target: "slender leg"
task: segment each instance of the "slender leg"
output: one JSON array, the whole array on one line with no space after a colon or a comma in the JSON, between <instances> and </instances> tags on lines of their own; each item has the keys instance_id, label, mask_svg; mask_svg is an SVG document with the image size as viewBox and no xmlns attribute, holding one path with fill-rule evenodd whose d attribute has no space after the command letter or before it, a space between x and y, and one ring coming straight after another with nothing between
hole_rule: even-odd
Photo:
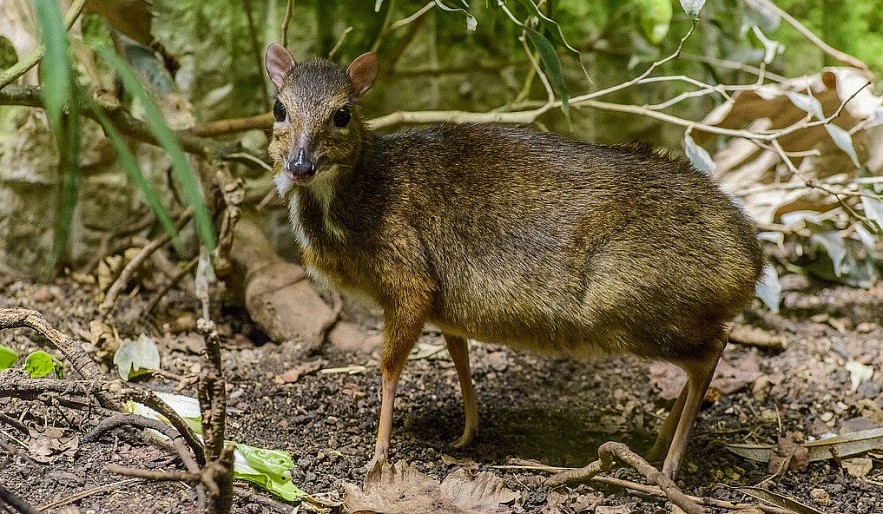
<instances>
[{"instance_id":1,"label":"slender leg","mask_svg":"<svg viewBox=\"0 0 883 514\"><path fill-rule=\"evenodd\" d=\"M650 461L661 461L666 455L671 445L679 421L682 413L689 389L689 385L685 384L670 412L660 429L653 447L647 453L647 459Z\"/></svg>"},{"instance_id":2,"label":"slender leg","mask_svg":"<svg viewBox=\"0 0 883 514\"><path fill-rule=\"evenodd\" d=\"M453 446L458 448L467 446L473 438L477 430L478 422L477 402L469 364L468 343L464 338L446 334L444 335L449 353L457 370L461 392L465 421L463 433Z\"/></svg>"},{"instance_id":3,"label":"slender leg","mask_svg":"<svg viewBox=\"0 0 883 514\"><path fill-rule=\"evenodd\" d=\"M662 471L671 478L675 477L684 454L688 438L696 418L720 357L726 344L726 335L712 341L704 355L699 358L678 363L685 371L688 377L686 398L682 410L668 453L664 462Z\"/></svg>"},{"instance_id":4,"label":"slender leg","mask_svg":"<svg viewBox=\"0 0 883 514\"><path fill-rule=\"evenodd\" d=\"M381 409L374 455L368 466L372 468L376 462L388 459L392 426L394 402L396 393L397 385L408 356L418 339L425 321L425 316L422 309L414 309L412 304L411 309L398 311L390 309L386 314L386 323L381 358L381 371L382 375L381 392Z\"/></svg>"}]
</instances>

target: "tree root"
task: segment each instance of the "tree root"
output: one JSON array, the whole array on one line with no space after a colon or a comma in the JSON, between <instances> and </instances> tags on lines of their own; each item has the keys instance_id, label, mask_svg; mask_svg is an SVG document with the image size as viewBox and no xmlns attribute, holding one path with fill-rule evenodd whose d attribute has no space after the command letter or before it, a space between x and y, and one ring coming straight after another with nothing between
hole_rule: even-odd
<instances>
[{"instance_id":1,"label":"tree root","mask_svg":"<svg viewBox=\"0 0 883 514\"><path fill-rule=\"evenodd\" d=\"M567 484L587 482L597 475L610 470L613 464L614 457L629 465L645 476L648 482L659 487L670 501L679 507L687 514L702 514L708 512L679 489L672 479L654 467L641 457L629 449L625 444L611 441L603 444L598 449L599 459L580 469L570 470L559 473L546 480L545 484L553 488Z\"/></svg>"}]
</instances>

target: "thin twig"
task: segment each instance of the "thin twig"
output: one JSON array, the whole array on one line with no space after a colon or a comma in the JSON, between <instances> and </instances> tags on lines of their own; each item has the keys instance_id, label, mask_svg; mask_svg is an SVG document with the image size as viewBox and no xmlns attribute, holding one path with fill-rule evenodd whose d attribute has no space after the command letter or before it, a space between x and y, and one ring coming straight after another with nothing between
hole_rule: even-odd
<instances>
[{"instance_id":1,"label":"thin twig","mask_svg":"<svg viewBox=\"0 0 883 514\"><path fill-rule=\"evenodd\" d=\"M253 57L255 58L255 68L258 72L264 91L266 91L266 83L267 75L261 71L263 67L262 50L259 43L252 10L250 0L241 0L243 8L245 12L249 37L252 48ZM267 95L261 95L266 112L270 110L271 106Z\"/></svg>"},{"instance_id":2,"label":"thin twig","mask_svg":"<svg viewBox=\"0 0 883 514\"><path fill-rule=\"evenodd\" d=\"M198 483L201 479L201 473L194 473L187 471L178 471L152 470L126 467L111 463L105 465L105 469L112 473L155 481L178 481L190 483Z\"/></svg>"},{"instance_id":3,"label":"thin twig","mask_svg":"<svg viewBox=\"0 0 883 514\"><path fill-rule=\"evenodd\" d=\"M256 167L255 161L261 161L265 156L244 148L239 143L227 143L199 136L187 130L176 132L176 136L183 149L187 152L211 160L218 160L244 163L251 167ZM104 105L105 113L111 120L117 129L125 135L139 141L158 146L156 139L146 122L136 119L122 109L110 110ZM43 108L41 87L15 84L10 84L0 89L0 105L17 105ZM98 116L90 109L85 109L82 113L85 117L94 118Z\"/></svg>"},{"instance_id":4,"label":"thin twig","mask_svg":"<svg viewBox=\"0 0 883 514\"><path fill-rule=\"evenodd\" d=\"M369 50L376 53L389 31L388 28L390 24L392 14L394 10L394 0L386 0L386 4L385 6L386 12L381 28L370 49Z\"/></svg>"},{"instance_id":5,"label":"thin twig","mask_svg":"<svg viewBox=\"0 0 883 514\"><path fill-rule=\"evenodd\" d=\"M251 130L256 129L266 130L272 128L273 122L273 115L270 111L257 115L239 118L234 118L212 121L194 125L189 131L195 135L202 137L210 137Z\"/></svg>"},{"instance_id":6,"label":"thin twig","mask_svg":"<svg viewBox=\"0 0 883 514\"><path fill-rule=\"evenodd\" d=\"M0 423L4 423L14 428L20 432L24 434L28 434L28 428L22 423L15 418L4 413L0 411Z\"/></svg>"},{"instance_id":7,"label":"thin twig","mask_svg":"<svg viewBox=\"0 0 883 514\"><path fill-rule=\"evenodd\" d=\"M151 313L154 311L161 299L187 275L194 269L198 261L198 257L194 257L172 277L168 283L164 285L162 289L155 294L148 304L146 312Z\"/></svg>"},{"instance_id":8,"label":"thin twig","mask_svg":"<svg viewBox=\"0 0 883 514\"><path fill-rule=\"evenodd\" d=\"M99 306L99 312L107 315L116 302L118 296L129 283L134 273L151 254L169 242L171 238L168 234L164 234L148 244L126 264L119 276L110 287L105 295L105 297ZM176 229L179 230L188 222L193 211L188 207L182 214L176 224Z\"/></svg>"},{"instance_id":9,"label":"thin twig","mask_svg":"<svg viewBox=\"0 0 883 514\"><path fill-rule=\"evenodd\" d=\"M122 392L122 396L129 400L140 403L149 407L167 419L170 424L176 429L186 442L199 464L206 463L205 451L202 443L187 423L182 419L178 413L162 400L154 391L147 389L131 389Z\"/></svg>"},{"instance_id":10,"label":"thin twig","mask_svg":"<svg viewBox=\"0 0 883 514\"><path fill-rule=\"evenodd\" d=\"M282 37L282 46L287 48L288 38L288 31L289 23L291 19L293 12L294 4L294 0L288 0L287 2L285 14L282 23L281 27Z\"/></svg>"},{"instance_id":11,"label":"thin twig","mask_svg":"<svg viewBox=\"0 0 883 514\"><path fill-rule=\"evenodd\" d=\"M786 12L769 0L747 0L748 4L755 9L772 11L783 19L802 35L828 55L841 62L863 70L869 72L867 65L863 62L855 57L838 50L832 47L826 43L792 16Z\"/></svg>"},{"instance_id":12,"label":"thin twig","mask_svg":"<svg viewBox=\"0 0 883 514\"><path fill-rule=\"evenodd\" d=\"M113 491L120 488L140 481L141 479L134 478L122 480L117 482L102 485L72 494L45 504L40 505L36 508L43 513L71 503L75 502L92 495Z\"/></svg>"}]
</instances>

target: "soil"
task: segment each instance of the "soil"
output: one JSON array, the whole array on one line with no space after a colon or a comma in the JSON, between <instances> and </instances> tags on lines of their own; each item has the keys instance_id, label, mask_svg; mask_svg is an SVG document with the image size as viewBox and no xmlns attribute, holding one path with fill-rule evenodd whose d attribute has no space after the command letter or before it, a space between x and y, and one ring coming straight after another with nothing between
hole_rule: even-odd
<instances>
[{"instance_id":1,"label":"soil","mask_svg":"<svg viewBox=\"0 0 883 514\"><path fill-rule=\"evenodd\" d=\"M757 485L827 513L883 513L883 474L879 451L858 456L871 461L871 470L848 472L831 458L774 476L764 463L750 461L727 450L727 443L775 443L789 436L798 440L883 425L883 308L883 287L864 290L813 283L802 275L783 276L783 308L775 315L757 302L738 319L737 326L757 328L786 342L783 352L730 343L723 357L737 371L727 387L713 388L696 425L678 481L687 493L699 496L759 503L737 488ZM472 343L471 358L482 420L476 441L466 449L452 449L463 423L456 374L438 332L428 327L402 377L395 413L391 460L410 462L425 474L441 479L460 467L493 472L521 496L508 508L513 512L657 513L671 511L668 501L620 488L596 485L563 490L572 503L541 485L546 473L522 469L499 469L513 458L530 459L554 466L582 466L595 459L598 445L609 440L622 441L638 452L646 450L672 401L661 397L671 379L640 359L624 357L587 362L539 356L488 344ZM229 308L216 317L225 347L224 360L229 389L227 438L257 446L291 451L296 463L292 481L306 491L340 496L342 482L362 484L372 452L379 406L378 352L376 346L347 351L326 342L315 355L303 356L299 344L267 342L241 309ZM0 398L0 411L29 427L57 427L78 438L78 445L38 461L25 445L29 435L0 418L0 483L31 504L55 513L74 506L84 513L195 512L195 490L181 483L128 479L104 470L106 463L153 469L182 469L169 450L134 429L117 429L90 443L83 438L102 418L92 412L61 407L52 402ZM197 310L196 300L177 290L160 307L165 314L155 319L144 312L151 293L138 289L119 301L111 323L122 339L145 333L160 342L163 371L187 377L203 363L184 331L163 338L163 323L186 329ZM88 341L90 321L97 319L96 287L66 278L47 285L9 277L0 280L0 307L20 306L40 311L54 327ZM291 512L292 507L271 499L269 494L246 485L237 490L234 513ZM377 311L348 300L342 321L358 331L376 336L383 323ZM32 331L17 329L0 333L0 342L23 354L38 349L60 354ZM854 390L847 364L853 360L871 367L875 374ZM289 384L285 372L319 358L321 363ZM155 377L142 383L158 390L173 391L179 382ZM613 476L644 482L632 469L611 470ZM111 363L103 361L108 378L117 375ZM180 394L197 395L186 382Z\"/></svg>"}]
</instances>

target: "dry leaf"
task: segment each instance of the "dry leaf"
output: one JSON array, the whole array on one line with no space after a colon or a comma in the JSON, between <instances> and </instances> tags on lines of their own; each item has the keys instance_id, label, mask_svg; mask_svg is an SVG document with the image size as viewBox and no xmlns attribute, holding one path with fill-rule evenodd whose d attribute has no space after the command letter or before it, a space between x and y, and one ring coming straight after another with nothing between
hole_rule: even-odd
<instances>
[{"instance_id":1,"label":"dry leaf","mask_svg":"<svg viewBox=\"0 0 883 514\"><path fill-rule=\"evenodd\" d=\"M828 68L821 73L737 93L731 102L726 102L709 114L703 121L709 124L732 129L773 130L789 126L810 116L816 121L820 113L826 116L833 114L845 100L852 98L832 125L818 125L791 133L777 139L785 152L817 151L818 155L792 158L802 177L795 176L775 152L758 146L743 138L733 138L713 155L715 178L724 189L743 200L745 209L754 220L763 223L775 222L782 214L800 210L825 212L837 206L836 198L804 186L804 179L830 178L839 173L845 179L855 177L855 170L850 153L837 146L828 130L840 135L839 129L851 129L863 121L873 118L881 103L881 98L873 94L873 86L862 89L870 78L865 72L851 68ZM851 138L859 161L867 164L873 174L883 165L883 146L874 143L875 134L869 129L855 131ZM711 149L716 138L709 133L694 129L693 136L697 144Z\"/></svg>"},{"instance_id":2,"label":"dry leaf","mask_svg":"<svg viewBox=\"0 0 883 514\"><path fill-rule=\"evenodd\" d=\"M322 359L316 359L311 361L301 363L291 368L284 372L281 378L284 383L295 383L303 375L309 374L319 370L324 365L326 361Z\"/></svg>"},{"instance_id":3,"label":"dry leaf","mask_svg":"<svg viewBox=\"0 0 883 514\"><path fill-rule=\"evenodd\" d=\"M345 506L350 512L381 512L385 514L409 514L418 512L422 514L490 514L511 512L507 505L518 498L519 494L507 489L501 479L488 471L473 475L462 469L450 474L439 484L436 480L421 473L408 463L401 461L393 465L386 462L379 463L368 472L362 490L351 484L344 484Z\"/></svg>"},{"instance_id":4,"label":"dry leaf","mask_svg":"<svg viewBox=\"0 0 883 514\"><path fill-rule=\"evenodd\" d=\"M709 388L709 395L714 397L716 393L731 394L751 384L763 375L759 368L759 360L755 353L749 352L733 364L728 360L722 358L719 362L713 379ZM651 385L660 390L659 396L668 400L673 400L677 398L686 382L686 377L683 371L674 364L662 362L650 363L648 375Z\"/></svg>"},{"instance_id":5,"label":"dry leaf","mask_svg":"<svg viewBox=\"0 0 883 514\"><path fill-rule=\"evenodd\" d=\"M63 456L73 459L79 447L79 434L73 433L66 435L64 429L53 427L47 427L31 426L29 430L28 450L31 457L35 460L45 464L54 462Z\"/></svg>"},{"instance_id":6,"label":"dry leaf","mask_svg":"<svg viewBox=\"0 0 883 514\"><path fill-rule=\"evenodd\" d=\"M841 459L841 467L850 475L857 478L862 478L868 475L874 465L870 457L857 457L855 458Z\"/></svg>"},{"instance_id":7,"label":"dry leaf","mask_svg":"<svg viewBox=\"0 0 883 514\"><path fill-rule=\"evenodd\" d=\"M790 470L801 471L805 470L808 466L809 460L809 453L806 447L800 444L804 438L802 434L794 433L789 433L780 439L772 449L768 465L768 472L775 475L781 475Z\"/></svg>"}]
</instances>

